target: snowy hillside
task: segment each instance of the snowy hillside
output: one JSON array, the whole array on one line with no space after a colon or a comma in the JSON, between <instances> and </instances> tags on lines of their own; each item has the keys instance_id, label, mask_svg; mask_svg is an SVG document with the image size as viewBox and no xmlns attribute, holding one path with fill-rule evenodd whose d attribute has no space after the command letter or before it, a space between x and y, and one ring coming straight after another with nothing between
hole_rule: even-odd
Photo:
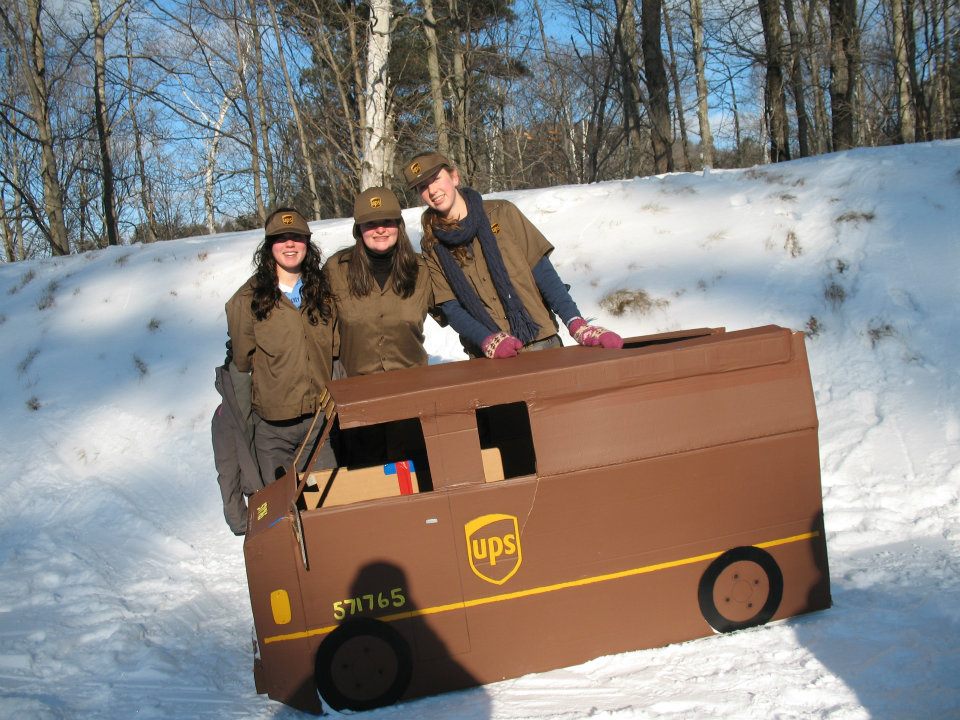
<instances>
[{"instance_id":1,"label":"snowy hillside","mask_svg":"<svg viewBox=\"0 0 960 720\"><path fill-rule=\"evenodd\" d=\"M820 423L821 464L834 608L756 629L653 650L600 658L586 664L368 713L365 717L480 720L675 718L960 718L960 171L960 140L904 147L859 150L741 171L715 171L507 193L557 247L552 259L582 311L625 336L706 325L737 329L772 323L805 330ZM223 361L224 302L248 276L260 232L248 232L105 250L70 257L0 266L0 437L0 718L292 718L300 715L255 693L251 669L251 618L240 539L232 536L222 518L208 425L218 399L212 369ZM455 334L429 322L427 344L432 363L463 359ZM311 225L325 256L352 242L349 219ZM419 208L404 213L412 238L419 240Z\"/></svg>"}]
</instances>

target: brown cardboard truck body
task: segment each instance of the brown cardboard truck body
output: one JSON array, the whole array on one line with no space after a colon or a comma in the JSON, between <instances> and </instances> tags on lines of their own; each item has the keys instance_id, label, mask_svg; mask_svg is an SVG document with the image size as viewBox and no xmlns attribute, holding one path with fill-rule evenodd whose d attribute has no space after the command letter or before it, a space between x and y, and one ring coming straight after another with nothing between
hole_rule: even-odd
<instances>
[{"instance_id":1,"label":"brown cardboard truck body","mask_svg":"<svg viewBox=\"0 0 960 720\"><path fill-rule=\"evenodd\" d=\"M258 691L305 711L322 711L318 693L334 708L362 709L583 662L605 654L655 647L767 622L831 605L823 527L816 412L802 334L769 326L734 332L707 329L629 339L622 351L572 347L527 354L505 361L465 361L332 382L327 409L345 435L371 425L398 439L384 445L415 463L408 477L394 467L288 475L254 495L244 547L259 656L254 662Z\"/></svg>"}]
</instances>

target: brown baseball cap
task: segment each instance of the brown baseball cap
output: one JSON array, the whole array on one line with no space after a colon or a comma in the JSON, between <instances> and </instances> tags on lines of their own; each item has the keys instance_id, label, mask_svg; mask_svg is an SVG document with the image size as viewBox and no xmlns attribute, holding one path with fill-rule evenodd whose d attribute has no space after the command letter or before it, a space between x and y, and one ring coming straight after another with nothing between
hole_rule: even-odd
<instances>
[{"instance_id":1,"label":"brown baseball cap","mask_svg":"<svg viewBox=\"0 0 960 720\"><path fill-rule=\"evenodd\" d=\"M453 164L444 156L437 152L428 152L417 155L405 165L403 170L408 189L412 189L419 183L423 181L428 180L440 169L444 167L453 167Z\"/></svg>"},{"instance_id":2,"label":"brown baseball cap","mask_svg":"<svg viewBox=\"0 0 960 720\"><path fill-rule=\"evenodd\" d=\"M354 203L354 220L357 225L377 220L386 220L390 219L401 220L402 216L400 205L396 195L386 187L373 187L364 191L357 196Z\"/></svg>"},{"instance_id":3,"label":"brown baseball cap","mask_svg":"<svg viewBox=\"0 0 960 720\"><path fill-rule=\"evenodd\" d=\"M312 234L306 220L302 214L294 208L282 207L275 210L269 215L265 224L265 238L282 235L291 234L305 235L308 239Z\"/></svg>"}]
</instances>

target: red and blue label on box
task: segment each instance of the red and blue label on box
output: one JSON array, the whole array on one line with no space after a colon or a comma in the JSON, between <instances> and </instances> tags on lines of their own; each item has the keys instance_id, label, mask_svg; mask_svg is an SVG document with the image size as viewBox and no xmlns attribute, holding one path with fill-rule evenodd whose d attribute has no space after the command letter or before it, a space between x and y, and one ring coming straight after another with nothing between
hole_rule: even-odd
<instances>
[{"instance_id":1,"label":"red and blue label on box","mask_svg":"<svg viewBox=\"0 0 960 720\"><path fill-rule=\"evenodd\" d=\"M413 460L406 460L393 463L384 464L384 475L396 475L399 489L401 495L411 495L414 491L412 480L412 474L416 472Z\"/></svg>"}]
</instances>

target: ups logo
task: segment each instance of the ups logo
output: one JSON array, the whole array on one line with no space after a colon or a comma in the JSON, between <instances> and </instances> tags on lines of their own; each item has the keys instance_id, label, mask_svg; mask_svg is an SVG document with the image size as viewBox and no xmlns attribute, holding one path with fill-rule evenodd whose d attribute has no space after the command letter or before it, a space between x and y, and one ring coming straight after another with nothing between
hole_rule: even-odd
<instances>
[{"instance_id":1,"label":"ups logo","mask_svg":"<svg viewBox=\"0 0 960 720\"><path fill-rule=\"evenodd\" d=\"M500 227L499 223L493 223L491 226L491 230L495 235L500 233L501 228Z\"/></svg>"},{"instance_id":2,"label":"ups logo","mask_svg":"<svg viewBox=\"0 0 960 720\"><path fill-rule=\"evenodd\" d=\"M284 225L292 225L294 221L294 218L292 214L285 214L281 216L281 220Z\"/></svg>"},{"instance_id":3,"label":"ups logo","mask_svg":"<svg viewBox=\"0 0 960 720\"><path fill-rule=\"evenodd\" d=\"M413 162L410 167L411 174L418 176L421 172L422 168L419 162Z\"/></svg>"},{"instance_id":4,"label":"ups logo","mask_svg":"<svg viewBox=\"0 0 960 720\"><path fill-rule=\"evenodd\" d=\"M489 514L471 520L464 525L469 563L472 571L483 580L500 586L515 575L522 563L522 553L518 521L515 516L503 514Z\"/></svg>"},{"instance_id":5,"label":"ups logo","mask_svg":"<svg viewBox=\"0 0 960 720\"><path fill-rule=\"evenodd\" d=\"M382 205L382 200L380 196L375 196L370 198L369 204L372 209L379 209Z\"/></svg>"}]
</instances>

